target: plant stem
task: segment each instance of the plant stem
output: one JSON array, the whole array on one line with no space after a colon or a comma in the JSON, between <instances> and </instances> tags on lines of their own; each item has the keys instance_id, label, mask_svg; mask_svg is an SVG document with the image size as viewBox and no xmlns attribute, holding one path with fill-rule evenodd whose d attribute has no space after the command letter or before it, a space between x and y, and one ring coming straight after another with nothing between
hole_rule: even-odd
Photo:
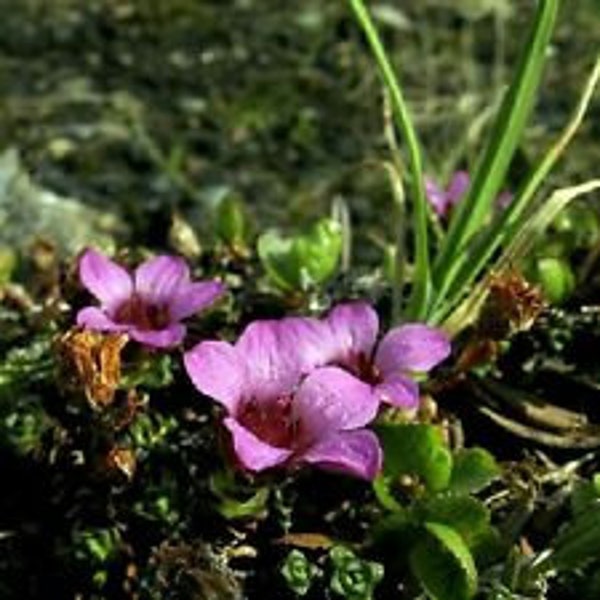
<instances>
[{"instance_id":1,"label":"plant stem","mask_svg":"<svg viewBox=\"0 0 600 600\"><path fill-rule=\"evenodd\" d=\"M436 305L443 304L445 296L456 277L458 270L466 257L466 247L471 237L483 224L504 181L505 176L524 129L533 105L545 62L548 46L558 11L559 0L540 0L534 24L522 52L517 72L503 102L478 166L466 198L460 203L451 221L449 230L435 263L433 276L437 294Z\"/></svg>"},{"instance_id":2,"label":"plant stem","mask_svg":"<svg viewBox=\"0 0 600 600\"><path fill-rule=\"evenodd\" d=\"M415 240L415 274L407 312L409 318L421 318L426 315L431 291L431 280L428 241L428 212L423 181L422 157L419 143L401 87L373 22L362 0L348 0L367 40L376 61L385 86L388 92L396 124L406 145L410 175L409 185L414 203L413 215Z\"/></svg>"}]
</instances>

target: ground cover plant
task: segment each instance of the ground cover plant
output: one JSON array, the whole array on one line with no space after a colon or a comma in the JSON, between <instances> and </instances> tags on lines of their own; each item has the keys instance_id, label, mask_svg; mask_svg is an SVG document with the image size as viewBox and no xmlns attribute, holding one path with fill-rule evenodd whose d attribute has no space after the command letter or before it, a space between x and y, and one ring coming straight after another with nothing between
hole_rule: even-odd
<instances>
[{"instance_id":1,"label":"ground cover plant","mask_svg":"<svg viewBox=\"0 0 600 600\"><path fill-rule=\"evenodd\" d=\"M9 6L2 43L9 80L0 124L8 147L0 157L0 207L5 231L0 247L0 472L4 483L0 515L0 598L409 599L597 598L600 591L599 375L600 313L597 304L600 237L594 92L600 75L596 36L600 21L593 1L571 10L557 0L448 3L432 0L408 8L392 2L257 2L75 2Z\"/></svg>"}]
</instances>

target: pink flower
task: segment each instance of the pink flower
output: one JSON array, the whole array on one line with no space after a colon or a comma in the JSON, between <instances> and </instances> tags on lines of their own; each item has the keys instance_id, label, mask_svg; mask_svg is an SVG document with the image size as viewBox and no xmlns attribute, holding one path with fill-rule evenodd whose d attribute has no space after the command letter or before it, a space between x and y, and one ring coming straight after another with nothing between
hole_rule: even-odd
<instances>
[{"instance_id":1,"label":"pink flower","mask_svg":"<svg viewBox=\"0 0 600 600\"><path fill-rule=\"evenodd\" d=\"M427 198L437 215L442 218L447 218L452 208L464 197L470 182L470 178L468 172L464 171L458 171L454 173L448 185L447 189L442 189L432 178L425 178L425 189Z\"/></svg>"},{"instance_id":2,"label":"pink flower","mask_svg":"<svg viewBox=\"0 0 600 600\"><path fill-rule=\"evenodd\" d=\"M225 292L223 285L217 281L191 282L188 267L183 259L171 256L158 256L141 263L132 275L119 265L93 249L88 249L79 261L79 276L84 287L99 300L101 306L84 308L77 314L77 324L88 329L126 333L133 339L147 346L165 348L179 344L185 336L186 328L180 321L207 307Z\"/></svg>"},{"instance_id":3,"label":"pink flower","mask_svg":"<svg viewBox=\"0 0 600 600\"><path fill-rule=\"evenodd\" d=\"M224 424L231 436L233 449L242 467L256 473L273 467L308 464L372 480L381 469L382 455L376 435L364 427L376 417L378 403L368 386L338 367L314 368L321 357L323 324L314 319L286 318L279 321L256 321L248 326L234 345L220 341L204 341L185 354L184 363L191 380L200 391L218 401L227 410Z\"/></svg>"},{"instance_id":4,"label":"pink flower","mask_svg":"<svg viewBox=\"0 0 600 600\"><path fill-rule=\"evenodd\" d=\"M335 306L323 321L330 330L323 336L323 363L341 367L369 386L378 403L383 402L402 408L416 408L419 403L418 385L410 376L415 372L426 372L449 356L451 349L448 338L441 330L419 323L406 324L390 330L378 344L379 322L376 311L366 302L353 302Z\"/></svg>"},{"instance_id":5,"label":"pink flower","mask_svg":"<svg viewBox=\"0 0 600 600\"><path fill-rule=\"evenodd\" d=\"M452 210L464 197L470 184L470 174L466 171L456 171L453 175L445 191L431 178L425 178L425 188L426 196L434 211L440 218L445 219L449 217ZM496 209L503 210L512 202L513 196L511 192L505 190L500 193L496 199L495 206Z\"/></svg>"}]
</instances>

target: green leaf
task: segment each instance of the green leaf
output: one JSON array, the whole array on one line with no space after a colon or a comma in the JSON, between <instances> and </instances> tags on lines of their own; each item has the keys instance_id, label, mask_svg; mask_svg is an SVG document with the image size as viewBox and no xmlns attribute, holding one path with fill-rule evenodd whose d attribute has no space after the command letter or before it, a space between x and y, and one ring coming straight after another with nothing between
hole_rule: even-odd
<instances>
[{"instance_id":1,"label":"green leaf","mask_svg":"<svg viewBox=\"0 0 600 600\"><path fill-rule=\"evenodd\" d=\"M0 285L4 285L10 281L17 266L17 257L14 250L8 247L0 246Z\"/></svg>"},{"instance_id":2,"label":"green leaf","mask_svg":"<svg viewBox=\"0 0 600 600\"><path fill-rule=\"evenodd\" d=\"M248 224L242 199L233 194L227 194L219 203L216 209L216 231L218 236L227 244L234 247L240 246L244 246L247 238L248 230Z\"/></svg>"},{"instance_id":3,"label":"green leaf","mask_svg":"<svg viewBox=\"0 0 600 600\"><path fill-rule=\"evenodd\" d=\"M178 428L178 422L176 418L170 415L164 415L157 411L149 411L151 412L139 414L128 429L127 436L135 448L141 450L148 452L166 443L169 436Z\"/></svg>"},{"instance_id":4,"label":"green leaf","mask_svg":"<svg viewBox=\"0 0 600 600\"><path fill-rule=\"evenodd\" d=\"M331 590L348 600L372 600L374 589L384 576L384 569L381 564L360 559L348 548L341 546L335 546L328 552L333 565L333 572L330 584Z\"/></svg>"},{"instance_id":5,"label":"green leaf","mask_svg":"<svg viewBox=\"0 0 600 600\"><path fill-rule=\"evenodd\" d=\"M486 487L488 484L500 474L500 469L493 456L488 452L481 448L472 448L459 450L454 456L454 463L449 488L452 491L458 493L475 493Z\"/></svg>"},{"instance_id":6,"label":"green leaf","mask_svg":"<svg viewBox=\"0 0 600 600\"><path fill-rule=\"evenodd\" d=\"M417 507L417 511L421 520L425 522L434 521L449 526L460 534L470 548L483 536L488 533L490 526L490 513L486 506L479 500L470 496L462 495L461 496L444 494L426 500Z\"/></svg>"},{"instance_id":7,"label":"green leaf","mask_svg":"<svg viewBox=\"0 0 600 600\"><path fill-rule=\"evenodd\" d=\"M577 249L588 249L597 244L600 239L600 223L594 207L578 203L567 207L554 221L551 226L551 230L555 237L558 234L563 241L569 255Z\"/></svg>"},{"instance_id":8,"label":"green leaf","mask_svg":"<svg viewBox=\"0 0 600 600\"><path fill-rule=\"evenodd\" d=\"M52 377L55 359L51 350L52 344L50 337L40 337L32 340L26 347L12 347L7 353L4 359L0 364L0 396L11 398L17 389L25 385L30 385L35 382L40 382Z\"/></svg>"},{"instance_id":9,"label":"green leaf","mask_svg":"<svg viewBox=\"0 0 600 600\"><path fill-rule=\"evenodd\" d=\"M304 291L313 286L321 284L328 280L335 273L340 257L343 243L341 226L338 222L331 219L321 219L308 232L291 237L285 237L276 231L272 230L261 235L258 241L258 251L259 257L268 275L275 284L285 291Z\"/></svg>"},{"instance_id":10,"label":"green leaf","mask_svg":"<svg viewBox=\"0 0 600 600\"><path fill-rule=\"evenodd\" d=\"M74 555L77 560L91 564L101 565L112 559L118 552L121 538L117 529L101 529L97 528L95 529L75 530L72 534L72 550Z\"/></svg>"},{"instance_id":11,"label":"green leaf","mask_svg":"<svg viewBox=\"0 0 600 600\"><path fill-rule=\"evenodd\" d=\"M421 524L416 520L416 516L413 510L401 510L392 513L377 522L372 530L372 538L376 544L389 550L386 554L394 555L397 558L404 558L405 550L420 539Z\"/></svg>"},{"instance_id":12,"label":"green leaf","mask_svg":"<svg viewBox=\"0 0 600 600\"><path fill-rule=\"evenodd\" d=\"M471 554L462 537L454 529L438 523L430 522L425 524L425 533L423 537L412 550L410 554L410 562L413 573L420 581L427 595L434 600L467 600L473 597L477 588L477 571Z\"/></svg>"},{"instance_id":13,"label":"green leaf","mask_svg":"<svg viewBox=\"0 0 600 600\"><path fill-rule=\"evenodd\" d=\"M596 503L589 506L584 512L577 515L572 522L559 533L552 544L553 550L548 562L552 568L561 571L568 571L582 566L600 555L600 503Z\"/></svg>"},{"instance_id":14,"label":"green leaf","mask_svg":"<svg viewBox=\"0 0 600 600\"><path fill-rule=\"evenodd\" d=\"M600 501L600 477L597 473L590 481L586 481L578 482L575 486L571 498L571 509L574 515L578 515L583 513L594 504L598 504Z\"/></svg>"},{"instance_id":15,"label":"green leaf","mask_svg":"<svg viewBox=\"0 0 600 600\"><path fill-rule=\"evenodd\" d=\"M120 382L120 387L124 389L136 387L145 387L153 389L158 389L166 387L172 383L174 379L173 372L173 363L171 357L166 354L147 354L135 362L126 366Z\"/></svg>"},{"instance_id":16,"label":"green leaf","mask_svg":"<svg viewBox=\"0 0 600 600\"><path fill-rule=\"evenodd\" d=\"M429 490L436 491L445 489L449 484L452 468L452 456L445 442L441 431L438 427L422 424L392 424L378 426L377 431L384 449L384 474L393 477L405 474L419 477Z\"/></svg>"},{"instance_id":17,"label":"green leaf","mask_svg":"<svg viewBox=\"0 0 600 600\"><path fill-rule=\"evenodd\" d=\"M0 402L0 446L6 446L16 453L23 456L43 447L44 440L52 426L52 421L49 415L44 411L41 396L20 394L11 399L10 403L6 401Z\"/></svg>"},{"instance_id":18,"label":"green leaf","mask_svg":"<svg viewBox=\"0 0 600 600\"><path fill-rule=\"evenodd\" d=\"M216 509L227 519L235 519L258 518L264 515L267 509L267 503L271 492L267 486L256 489L238 485L233 474L228 471L221 471L215 473L210 477L209 484L211 491L218 497L219 501Z\"/></svg>"},{"instance_id":19,"label":"green leaf","mask_svg":"<svg viewBox=\"0 0 600 600\"><path fill-rule=\"evenodd\" d=\"M575 276L568 262L564 259L553 257L546 257L536 260L535 279L541 286L545 297L551 304L560 304L567 300L575 289L576 285Z\"/></svg>"},{"instance_id":20,"label":"green leaf","mask_svg":"<svg viewBox=\"0 0 600 600\"><path fill-rule=\"evenodd\" d=\"M391 511L401 511L403 508L399 502L394 497L391 489L393 481L391 477L380 474L373 482L373 490L378 500L383 507Z\"/></svg>"},{"instance_id":21,"label":"green leaf","mask_svg":"<svg viewBox=\"0 0 600 600\"><path fill-rule=\"evenodd\" d=\"M290 590L299 596L303 596L307 594L315 578L321 574L321 570L309 561L304 553L297 549L292 549L286 558L280 570Z\"/></svg>"},{"instance_id":22,"label":"green leaf","mask_svg":"<svg viewBox=\"0 0 600 600\"><path fill-rule=\"evenodd\" d=\"M222 498L218 508L219 512L227 519L241 519L258 517L265 512L270 490L266 488L260 488L255 494L248 499L243 501L237 500L233 498Z\"/></svg>"}]
</instances>

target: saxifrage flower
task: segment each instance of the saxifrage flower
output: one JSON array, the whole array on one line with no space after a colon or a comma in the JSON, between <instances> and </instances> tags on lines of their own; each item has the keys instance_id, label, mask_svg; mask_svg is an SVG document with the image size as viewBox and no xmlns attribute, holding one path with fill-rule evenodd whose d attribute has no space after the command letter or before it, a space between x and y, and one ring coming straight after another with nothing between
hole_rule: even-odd
<instances>
[{"instance_id":1,"label":"saxifrage flower","mask_svg":"<svg viewBox=\"0 0 600 600\"><path fill-rule=\"evenodd\" d=\"M412 374L427 372L448 357L451 350L450 343L444 332L439 329L419 323L408 323L392 329L378 342L379 330L379 320L376 311L366 302L356 301L335 306L323 321L329 330L322 332L322 364L334 365L343 368L368 385L378 400L397 407L411 409L417 407L419 402L419 388Z\"/></svg>"},{"instance_id":2,"label":"saxifrage flower","mask_svg":"<svg viewBox=\"0 0 600 600\"><path fill-rule=\"evenodd\" d=\"M429 177L425 177L425 188L426 196L435 213L442 219L448 219L453 209L464 197L470 184L470 174L466 171L456 171L453 175L446 189L442 189L436 181ZM510 191L504 190L497 197L495 201L495 208L498 210L504 210L509 206L513 199L513 195Z\"/></svg>"},{"instance_id":3,"label":"saxifrage flower","mask_svg":"<svg viewBox=\"0 0 600 600\"><path fill-rule=\"evenodd\" d=\"M88 329L100 331L123 332L133 339L147 346L165 348L179 344L185 336L186 328L180 321L207 307L224 293L224 285L216 281L191 282L188 265L182 258L166 255L153 257L139 265L132 274L119 265L95 250L89 248L82 256L79 262L79 276L84 287L99 300L101 306L84 308L77 314L77 324Z\"/></svg>"},{"instance_id":4,"label":"saxifrage flower","mask_svg":"<svg viewBox=\"0 0 600 600\"><path fill-rule=\"evenodd\" d=\"M286 318L278 321L256 321L248 326L234 345L221 341L204 341L184 355L185 367L194 385L203 393L217 400L227 410L224 424L231 436L233 450L241 466L250 471L257 472L274 467L307 464L372 480L381 468L382 454L376 434L365 428L376 416L379 403L367 385L339 367L314 368L322 358L323 324L316 319Z\"/></svg>"},{"instance_id":5,"label":"saxifrage flower","mask_svg":"<svg viewBox=\"0 0 600 600\"><path fill-rule=\"evenodd\" d=\"M465 171L456 171L453 175L446 189L442 189L432 178L425 178L425 189L427 198L432 207L437 215L442 218L448 217L451 210L462 199L466 192L470 182L469 174Z\"/></svg>"}]
</instances>

